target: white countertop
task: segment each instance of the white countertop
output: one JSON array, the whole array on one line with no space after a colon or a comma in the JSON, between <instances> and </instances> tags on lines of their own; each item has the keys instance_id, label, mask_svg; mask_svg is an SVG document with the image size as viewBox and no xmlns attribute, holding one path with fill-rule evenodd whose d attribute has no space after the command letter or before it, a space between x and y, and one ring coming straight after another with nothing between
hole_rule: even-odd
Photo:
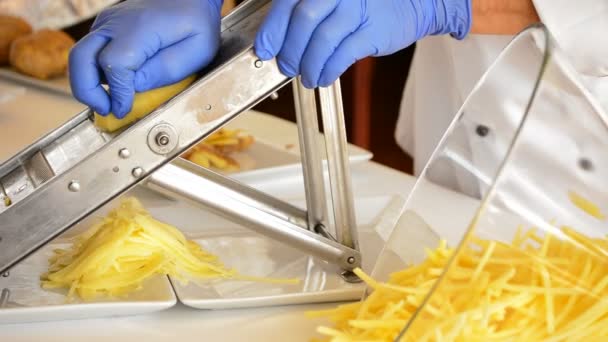
<instances>
[{"instance_id":1,"label":"white countertop","mask_svg":"<svg viewBox=\"0 0 608 342\"><path fill-rule=\"evenodd\" d=\"M2 140L0 147L0 162L4 161L18 151L26 147L44 134L63 123L86 107L66 95L61 95L17 83L7 81L0 79L0 136Z\"/></svg>"},{"instance_id":2,"label":"white countertop","mask_svg":"<svg viewBox=\"0 0 608 342\"><path fill-rule=\"evenodd\" d=\"M304 317L304 311L333 307L337 304L298 305L279 307L209 311L195 310L179 304L173 308L156 313L130 317L23 324L0 325L0 341L89 341L132 342L136 340L145 341L166 341L171 339L175 341L278 341L308 341L314 335L318 321L309 320ZM372 196L394 194L407 195L415 182L415 178L372 162L367 162L353 166L352 173L355 196ZM289 186L290 180L276 181L259 188L281 198L300 198L304 195L299 186ZM292 179L293 184L298 180Z\"/></svg>"},{"instance_id":3,"label":"white countertop","mask_svg":"<svg viewBox=\"0 0 608 342\"><path fill-rule=\"evenodd\" d=\"M304 317L304 311L332 307L336 304L299 305L279 307L209 311L195 310L179 304L177 306L161 312L145 315L115 318L22 324L0 325L0 341L89 341L133 342L137 340L144 341L166 341L171 339L175 341L278 341L308 341L314 335L318 321L309 320ZM407 195L416 180L414 178L372 162L357 164L352 169L353 184L355 196L369 196L395 194ZM259 188L279 197L286 198L302 198L303 193L298 186L289 186L290 180L276 181ZM293 179L291 183L295 184L297 180Z\"/></svg>"},{"instance_id":4,"label":"white countertop","mask_svg":"<svg viewBox=\"0 0 608 342\"><path fill-rule=\"evenodd\" d=\"M318 322L304 318L303 313L308 310L333 306L336 304L305 305L249 309L210 311L195 310L179 304L171 309L152 314L128 317L39 323L0 325L0 341L132 341L136 340L155 341L173 340L181 341L307 341L313 336ZM0 80L0 134L2 141L0 152L0 160L4 160L49 130L65 121L85 107L68 98ZM397 194L404 196L408 194L415 182L413 177L372 162L354 164L351 170L355 197L366 197ZM275 179L255 184L256 188L283 199L304 198L303 188L299 185L302 179L294 176L283 179ZM294 137L286 137L286 144L291 143Z\"/></svg>"}]
</instances>

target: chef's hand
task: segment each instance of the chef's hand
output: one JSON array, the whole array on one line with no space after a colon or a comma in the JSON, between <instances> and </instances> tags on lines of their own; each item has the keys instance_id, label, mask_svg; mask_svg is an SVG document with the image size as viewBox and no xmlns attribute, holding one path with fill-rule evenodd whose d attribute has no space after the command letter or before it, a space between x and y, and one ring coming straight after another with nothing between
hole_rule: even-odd
<instances>
[{"instance_id":1,"label":"chef's hand","mask_svg":"<svg viewBox=\"0 0 608 342\"><path fill-rule=\"evenodd\" d=\"M74 96L100 114L107 115L110 111L118 118L124 117L131 109L135 92L140 92L174 83L201 69L211 61L217 52L220 41L220 12L223 0L129 0L104 10L96 19L90 33L75 45L69 56L69 72L71 85ZM102 78L107 80L110 91L109 95L102 87Z\"/></svg>"},{"instance_id":2,"label":"chef's hand","mask_svg":"<svg viewBox=\"0 0 608 342\"><path fill-rule=\"evenodd\" d=\"M471 21L471 0L274 0L270 11L260 29L255 40L255 51L259 58L266 60L276 57L281 71L288 77L301 75L303 85L309 88L329 86L356 61L369 56L379 56L391 54L406 47L428 35L450 34L458 39L463 39L470 29Z\"/></svg>"}]
</instances>

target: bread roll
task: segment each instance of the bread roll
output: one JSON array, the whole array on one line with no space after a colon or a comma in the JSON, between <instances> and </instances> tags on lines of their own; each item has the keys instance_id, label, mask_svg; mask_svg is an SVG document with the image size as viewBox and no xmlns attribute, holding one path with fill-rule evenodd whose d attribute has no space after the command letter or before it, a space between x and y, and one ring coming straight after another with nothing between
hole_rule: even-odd
<instances>
[{"instance_id":1,"label":"bread roll","mask_svg":"<svg viewBox=\"0 0 608 342\"><path fill-rule=\"evenodd\" d=\"M67 70L69 51L75 43L71 37L62 31L43 29L32 34L20 37L14 40L11 46L9 58L11 65L21 73L40 79L48 79L64 75Z\"/></svg>"},{"instance_id":2,"label":"bread roll","mask_svg":"<svg viewBox=\"0 0 608 342\"><path fill-rule=\"evenodd\" d=\"M22 18L13 16L0 14L0 65L7 65L9 61L9 54L11 43L17 38L32 33L32 27Z\"/></svg>"}]
</instances>

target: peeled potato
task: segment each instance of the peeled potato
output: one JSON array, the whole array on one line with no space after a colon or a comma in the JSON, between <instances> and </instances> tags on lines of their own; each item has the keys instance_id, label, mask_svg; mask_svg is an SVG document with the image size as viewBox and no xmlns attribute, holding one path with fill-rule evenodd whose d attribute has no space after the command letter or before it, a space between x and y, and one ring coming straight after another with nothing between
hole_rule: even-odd
<instances>
[{"instance_id":1,"label":"peeled potato","mask_svg":"<svg viewBox=\"0 0 608 342\"><path fill-rule=\"evenodd\" d=\"M117 118L111 113L104 117L95 112L95 125L102 130L108 132L112 132L131 124L149 114L161 105L184 90L195 81L196 76L192 75L182 81L166 86L135 94L134 100L131 111L122 119Z\"/></svg>"}]
</instances>

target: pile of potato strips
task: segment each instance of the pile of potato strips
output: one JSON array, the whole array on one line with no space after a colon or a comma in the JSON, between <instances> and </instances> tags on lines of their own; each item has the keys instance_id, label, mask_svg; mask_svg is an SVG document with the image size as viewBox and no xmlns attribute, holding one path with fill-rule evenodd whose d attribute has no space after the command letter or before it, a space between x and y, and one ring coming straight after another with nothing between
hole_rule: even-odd
<instances>
[{"instance_id":1,"label":"pile of potato strips","mask_svg":"<svg viewBox=\"0 0 608 342\"><path fill-rule=\"evenodd\" d=\"M182 157L200 166L207 168L215 168L220 170L232 172L239 171L241 167L237 161L231 157L231 153L246 151L254 142L254 137L241 130L221 128L210 135L185 153Z\"/></svg>"},{"instance_id":2,"label":"pile of potato strips","mask_svg":"<svg viewBox=\"0 0 608 342\"><path fill-rule=\"evenodd\" d=\"M142 288L144 281L155 275L168 275L185 284L191 279L202 280L218 280L225 279L288 283L299 283L298 279L280 279L260 278L245 276L225 267L217 257L202 249L196 242L187 240L177 228L154 219L135 197L127 197L98 223L76 238L73 244L67 249L56 249L50 260L49 271L41 276L42 287L47 289L60 288L69 288L68 299L72 299L76 295L85 300L108 296L113 297L124 296Z\"/></svg>"},{"instance_id":3,"label":"pile of potato strips","mask_svg":"<svg viewBox=\"0 0 608 342\"><path fill-rule=\"evenodd\" d=\"M608 341L608 238L590 238L565 225L552 234L540 233L534 228L525 230L520 226L511 243L480 239L471 233L457 254L443 240L435 250L426 250L427 258L421 263L393 273L386 282L378 282L359 270L355 272L368 284L371 293L363 301L339 306L334 309L306 313L310 318L327 318L333 323L333 327L321 326L316 330L325 337L319 341L568 341Z\"/></svg>"}]
</instances>

